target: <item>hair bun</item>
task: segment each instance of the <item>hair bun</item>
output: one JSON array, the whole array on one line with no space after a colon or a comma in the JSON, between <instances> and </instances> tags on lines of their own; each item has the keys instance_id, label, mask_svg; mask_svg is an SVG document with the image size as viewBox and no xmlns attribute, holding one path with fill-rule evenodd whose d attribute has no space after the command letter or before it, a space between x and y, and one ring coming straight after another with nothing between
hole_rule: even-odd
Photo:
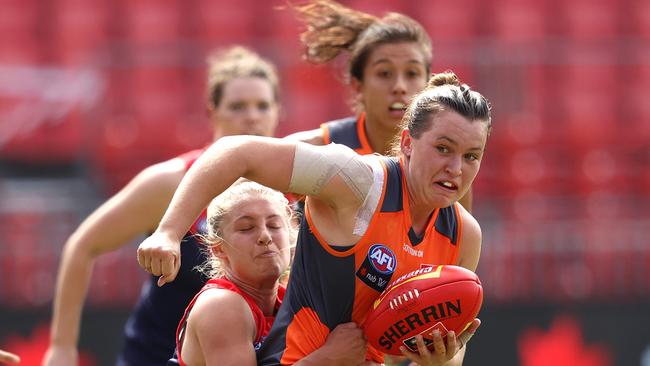
<instances>
[{"instance_id":1,"label":"hair bun","mask_svg":"<svg viewBox=\"0 0 650 366\"><path fill-rule=\"evenodd\" d=\"M460 80L457 76L453 71L448 70L441 73L433 74L428 83L427 88L431 88L446 85L451 85L460 87L462 84Z\"/></svg>"}]
</instances>

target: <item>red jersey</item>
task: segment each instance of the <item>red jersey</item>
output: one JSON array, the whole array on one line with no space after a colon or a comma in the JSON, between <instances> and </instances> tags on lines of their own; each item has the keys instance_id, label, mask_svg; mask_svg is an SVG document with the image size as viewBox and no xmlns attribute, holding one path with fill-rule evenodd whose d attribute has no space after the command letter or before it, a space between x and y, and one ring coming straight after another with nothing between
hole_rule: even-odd
<instances>
[{"instance_id":1,"label":"red jersey","mask_svg":"<svg viewBox=\"0 0 650 366\"><path fill-rule=\"evenodd\" d=\"M176 337L176 351L173 358L168 361L167 365L175 365L186 366L181 356L183 340L189 314L199 296L205 291L213 288L229 290L242 296L248 305L253 315L256 326L256 333L254 343L255 350L258 350L265 338L268 334L275 319L275 316L266 316L255 302L252 297L240 289L233 283L226 278L210 279L201 290L196 295L189 304L181 321L178 326ZM282 302L285 292L285 288L281 285L278 290L275 308L276 313Z\"/></svg>"}]
</instances>

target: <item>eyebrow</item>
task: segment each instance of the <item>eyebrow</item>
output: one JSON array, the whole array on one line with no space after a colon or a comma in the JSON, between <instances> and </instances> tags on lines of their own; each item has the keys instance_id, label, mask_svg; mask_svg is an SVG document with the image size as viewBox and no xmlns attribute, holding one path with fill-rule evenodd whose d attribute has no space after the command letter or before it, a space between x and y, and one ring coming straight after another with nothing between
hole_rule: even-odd
<instances>
[{"instance_id":1,"label":"eyebrow","mask_svg":"<svg viewBox=\"0 0 650 366\"><path fill-rule=\"evenodd\" d=\"M234 221L245 220L254 220L256 219L252 216L246 215L242 216L241 216L234 219ZM273 214L266 217L266 219L278 218L282 217L281 216L277 214Z\"/></svg>"},{"instance_id":2,"label":"eyebrow","mask_svg":"<svg viewBox=\"0 0 650 366\"><path fill-rule=\"evenodd\" d=\"M458 144L455 140L449 137L445 136L442 136L437 139L438 140L445 140L452 144L457 146ZM472 148L471 148L467 151L482 151L484 150L480 147L474 147Z\"/></svg>"},{"instance_id":3,"label":"eyebrow","mask_svg":"<svg viewBox=\"0 0 650 366\"><path fill-rule=\"evenodd\" d=\"M380 59L371 64L373 66L382 63L387 63L391 62L389 59L383 58L381 59ZM419 65L423 65L424 64L420 61L415 59L411 59L406 62L408 63L414 63Z\"/></svg>"}]
</instances>

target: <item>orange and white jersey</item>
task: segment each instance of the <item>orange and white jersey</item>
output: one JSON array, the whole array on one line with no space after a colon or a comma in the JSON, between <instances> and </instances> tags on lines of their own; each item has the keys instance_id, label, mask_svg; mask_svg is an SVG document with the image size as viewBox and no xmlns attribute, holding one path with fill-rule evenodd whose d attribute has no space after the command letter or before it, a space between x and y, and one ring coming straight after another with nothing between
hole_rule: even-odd
<instances>
[{"instance_id":1,"label":"orange and white jersey","mask_svg":"<svg viewBox=\"0 0 650 366\"><path fill-rule=\"evenodd\" d=\"M378 157L382 163L384 171L384 179L381 197L364 235L353 247L335 247L326 242L312 223L308 202L301 228L285 301L276 318L276 322L258 354L258 365L291 365L323 345L328 335L337 325L351 321L362 324L373 303L390 282L416 269L437 264L457 264L462 226L457 203L449 207L435 210L421 236L416 235L412 228L402 164L395 158ZM382 363L382 355L370 348L367 358Z\"/></svg>"},{"instance_id":2,"label":"orange and white jersey","mask_svg":"<svg viewBox=\"0 0 650 366\"><path fill-rule=\"evenodd\" d=\"M349 117L324 123L320 127L323 132L323 143L326 145L330 143L335 143L345 145L351 148L359 155L373 154L374 152L369 143L365 128L365 113L361 113L358 118L356 117Z\"/></svg>"}]
</instances>

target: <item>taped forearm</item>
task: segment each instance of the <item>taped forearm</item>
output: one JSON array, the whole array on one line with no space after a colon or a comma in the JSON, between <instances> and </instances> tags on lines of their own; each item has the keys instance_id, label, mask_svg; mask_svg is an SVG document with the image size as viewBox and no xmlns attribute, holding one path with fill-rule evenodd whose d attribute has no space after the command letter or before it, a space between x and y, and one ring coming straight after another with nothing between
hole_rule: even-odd
<instances>
[{"instance_id":1,"label":"taped forearm","mask_svg":"<svg viewBox=\"0 0 650 366\"><path fill-rule=\"evenodd\" d=\"M333 178L340 177L354 194L360 202L364 202L373 182L373 174L371 168L352 150L344 145L332 144L322 147L317 147L304 144L296 144L293 170L289 187L291 192L315 196L319 195L324 187L328 185Z\"/></svg>"}]
</instances>

